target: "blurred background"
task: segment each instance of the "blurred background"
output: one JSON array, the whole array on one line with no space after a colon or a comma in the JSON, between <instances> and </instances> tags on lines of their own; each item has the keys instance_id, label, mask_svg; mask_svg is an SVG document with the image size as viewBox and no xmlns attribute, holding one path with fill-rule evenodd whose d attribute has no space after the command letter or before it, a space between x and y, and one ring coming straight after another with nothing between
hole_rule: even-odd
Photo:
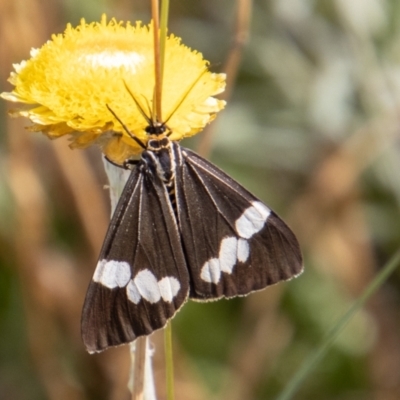
<instances>
[{"instance_id":1,"label":"blurred background","mask_svg":"<svg viewBox=\"0 0 400 400\"><path fill-rule=\"evenodd\" d=\"M218 73L247 35L236 28L238 6L242 17L251 10L249 34L228 106L212 125L212 130L184 142L184 146L197 149L268 204L286 220L299 238L305 258L305 271L301 277L243 298L206 304L187 303L173 322L176 400L218 399L229 400L274 399L330 329L400 246L400 2L391 0L261 0L247 1L172 0L170 12L170 31L181 37L185 44L200 51ZM27 120L9 118L6 111L14 106L0 100L0 400L128 399L129 348L125 346L88 356L80 339L80 315L85 293L94 269L109 219L109 198L99 149L70 150L64 138L51 142L39 133L26 132ZM397 271L355 317L296 395L294 399L383 400L400 399L400 275ZM149 0L0 0L0 91L10 91L11 85L6 82L13 64L28 58L31 47L39 47L54 33L62 33L67 22L77 25L83 16L88 22L99 21L102 12L119 20L150 21ZM159 399L165 398L162 332L151 336L155 349L155 374Z\"/></svg>"}]
</instances>

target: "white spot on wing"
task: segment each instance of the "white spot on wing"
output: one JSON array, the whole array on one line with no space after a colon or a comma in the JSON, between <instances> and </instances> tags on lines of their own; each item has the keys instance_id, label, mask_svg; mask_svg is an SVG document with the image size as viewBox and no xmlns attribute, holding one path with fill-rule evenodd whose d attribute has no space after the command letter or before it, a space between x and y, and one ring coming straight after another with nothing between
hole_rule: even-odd
<instances>
[{"instance_id":1,"label":"white spot on wing","mask_svg":"<svg viewBox=\"0 0 400 400\"><path fill-rule=\"evenodd\" d=\"M213 258L204 263L199 277L206 282L217 284L221 277L222 272L231 274L237 261L245 263L250 255L250 248L248 240L244 239L249 239L263 228L271 212L271 210L262 203L255 200L242 214L235 222L235 227L237 232L240 237L226 237L221 241L218 258Z\"/></svg>"},{"instance_id":2,"label":"white spot on wing","mask_svg":"<svg viewBox=\"0 0 400 400\"><path fill-rule=\"evenodd\" d=\"M93 276L93 280L100 283L101 282L101 278L104 270L105 265L107 262L107 260L103 259L98 262Z\"/></svg>"},{"instance_id":3,"label":"white spot on wing","mask_svg":"<svg viewBox=\"0 0 400 400\"><path fill-rule=\"evenodd\" d=\"M162 299L167 302L172 302L172 300L177 294L180 288L180 284L178 280L176 278L172 277L163 277L158 283L159 288Z\"/></svg>"},{"instance_id":4,"label":"white spot on wing","mask_svg":"<svg viewBox=\"0 0 400 400\"><path fill-rule=\"evenodd\" d=\"M269 216L271 211L261 202L252 202L252 206L246 209L236 222L235 225L236 230L239 236L247 240L262 229Z\"/></svg>"},{"instance_id":5,"label":"white spot on wing","mask_svg":"<svg viewBox=\"0 0 400 400\"><path fill-rule=\"evenodd\" d=\"M135 277L134 282L137 287L139 292L142 297L151 303L155 303L160 300L161 296L157 280L153 273L150 270L146 269L139 272Z\"/></svg>"},{"instance_id":6,"label":"white spot on wing","mask_svg":"<svg viewBox=\"0 0 400 400\"><path fill-rule=\"evenodd\" d=\"M132 281L131 279L126 288L126 291L128 299L135 304L137 304L140 302L141 298L141 296L137 287L133 280Z\"/></svg>"},{"instance_id":7,"label":"white spot on wing","mask_svg":"<svg viewBox=\"0 0 400 400\"><path fill-rule=\"evenodd\" d=\"M132 281L131 279L127 286L126 291L128 299L135 304L138 304L142 298L151 303L156 303L162 299L167 302L172 302L172 300L178 293L181 287L179 281L174 277L165 277L158 281L154 274L150 270L146 269L138 273Z\"/></svg>"},{"instance_id":8,"label":"white spot on wing","mask_svg":"<svg viewBox=\"0 0 400 400\"><path fill-rule=\"evenodd\" d=\"M128 263L123 261L108 260L100 260L97 265L93 278L94 281L100 283L108 288L113 289L117 287L123 287L127 285L131 277L131 272L130 267Z\"/></svg>"},{"instance_id":9,"label":"white spot on wing","mask_svg":"<svg viewBox=\"0 0 400 400\"><path fill-rule=\"evenodd\" d=\"M271 210L264 204L262 202L256 201L257 202L252 202L252 206L259 211L265 220L265 222L268 218L271 212Z\"/></svg>"},{"instance_id":10,"label":"white spot on wing","mask_svg":"<svg viewBox=\"0 0 400 400\"><path fill-rule=\"evenodd\" d=\"M218 283L220 278L221 272L219 259L215 258L211 259L205 263L201 270L201 279L202 279L207 282L214 283Z\"/></svg>"},{"instance_id":11,"label":"white spot on wing","mask_svg":"<svg viewBox=\"0 0 400 400\"><path fill-rule=\"evenodd\" d=\"M246 262L249 256L250 250L249 244L247 240L241 239L238 240L237 255L237 260L241 262Z\"/></svg>"},{"instance_id":12,"label":"white spot on wing","mask_svg":"<svg viewBox=\"0 0 400 400\"><path fill-rule=\"evenodd\" d=\"M237 239L236 237L225 237L221 243L219 254L219 258L212 258L203 265L200 276L202 280L212 283L217 284L221 278L222 272L231 274L237 261L246 262L249 256L250 250L248 241L241 238Z\"/></svg>"},{"instance_id":13,"label":"white spot on wing","mask_svg":"<svg viewBox=\"0 0 400 400\"><path fill-rule=\"evenodd\" d=\"M238 240L234 237L227 237L222 240L220 248L219 256L219 260L220 268L222 272L231 273L236 262L238 249Z\"/></svg>"}]
</instances>

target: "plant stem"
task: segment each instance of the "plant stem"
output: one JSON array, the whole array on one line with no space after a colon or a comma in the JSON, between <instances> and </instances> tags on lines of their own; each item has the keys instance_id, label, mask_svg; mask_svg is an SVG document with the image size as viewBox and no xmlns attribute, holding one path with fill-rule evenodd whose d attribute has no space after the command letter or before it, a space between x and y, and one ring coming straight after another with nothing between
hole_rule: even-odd
<instances>
[{"instance_id":1,"label":"plant stem","mask_svg":"<svg viewBox=\"0 0 400 400\"><path fill-rule=\"evenodd\" d=\"M168 28L169 1L170 0L162 0L161 7L160 31L160 58L161 80L161 92L162 90L164 64L165 54L166 40Z\"/></svg>"},{"instance_id":2,"label":"plant stem","mask_svg":"<svg viewBox=\"0 0 400 400\"><path fill-rule=\"evenodd\" d=\"M160 45L159 15L159 9L158 0L152 0L151 4L153 24L153 32L154 38L153 42L154 52L155 83L153 103L153 109L155 109L155 115L153 115L154 121L152 122L158 122L162 120L162 108L161 104L162 92L162 81L161 83L162 75L161 68Z\"/></svg>"},{"instance_id":3,"label":"plant stem","mask_svg":"<svg viewBox=\"0 0 400 400\"><path fill-rule=\"evenodd\" d=\"M139 337L134 343L134 348L131 354L133 357L133 371L134 369L133 377L132 400L144 400L145 370L146 346L146 337Z\"/></svg>"}]
</instances>

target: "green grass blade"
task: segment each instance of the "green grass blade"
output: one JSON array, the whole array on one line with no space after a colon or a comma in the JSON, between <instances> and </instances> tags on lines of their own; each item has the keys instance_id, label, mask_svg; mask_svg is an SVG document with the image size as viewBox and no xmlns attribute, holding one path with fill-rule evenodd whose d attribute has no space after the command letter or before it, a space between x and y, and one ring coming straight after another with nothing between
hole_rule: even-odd
<instances>
[{"instance_id":1,"label":"green grass blade","mask_svg":"<svg viewBox=\"0 0 400 400\"><path fill-rule=\"evenodd\" d=\"M165 348L166 370L166 380L167 396L167 400L174 400L174 383L173 360L172 337L172 324L170 320L164 330L164 342Z\"/></svg>"},{"instance_id":2,"label":"green grass blade","mask_svg":"<svg viewBox=\"0 0 400 400\"><path fill-rule=\"evenodd\" d=\"M332 328L327 334L325 338L313 354L310 355L304 362L300 369L295 374L281 393L275 400L290 400L300 387L303 382L326 354L335 340L353 316L379 288L396 268L400 262L400 249L394 255L387 263L371 283L367 287L362 294L336 324Z\"/></svg>"}]
</instances>

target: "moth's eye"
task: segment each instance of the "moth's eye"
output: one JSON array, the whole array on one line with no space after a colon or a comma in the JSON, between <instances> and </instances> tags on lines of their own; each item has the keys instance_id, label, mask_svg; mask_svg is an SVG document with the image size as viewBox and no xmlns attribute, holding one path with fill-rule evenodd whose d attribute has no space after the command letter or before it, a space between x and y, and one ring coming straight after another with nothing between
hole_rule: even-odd
<instances>
[{"instance_id":1,"label":"moth's eye","mask_svg":"<svg viewBox=\"0 0 400 400\"><path fill-rule=\"evenodd\" d=\"M150 134L154 133L154 127L152 126L148 126L145 128L145 132Z\"/></svg>"}]
</instances>

